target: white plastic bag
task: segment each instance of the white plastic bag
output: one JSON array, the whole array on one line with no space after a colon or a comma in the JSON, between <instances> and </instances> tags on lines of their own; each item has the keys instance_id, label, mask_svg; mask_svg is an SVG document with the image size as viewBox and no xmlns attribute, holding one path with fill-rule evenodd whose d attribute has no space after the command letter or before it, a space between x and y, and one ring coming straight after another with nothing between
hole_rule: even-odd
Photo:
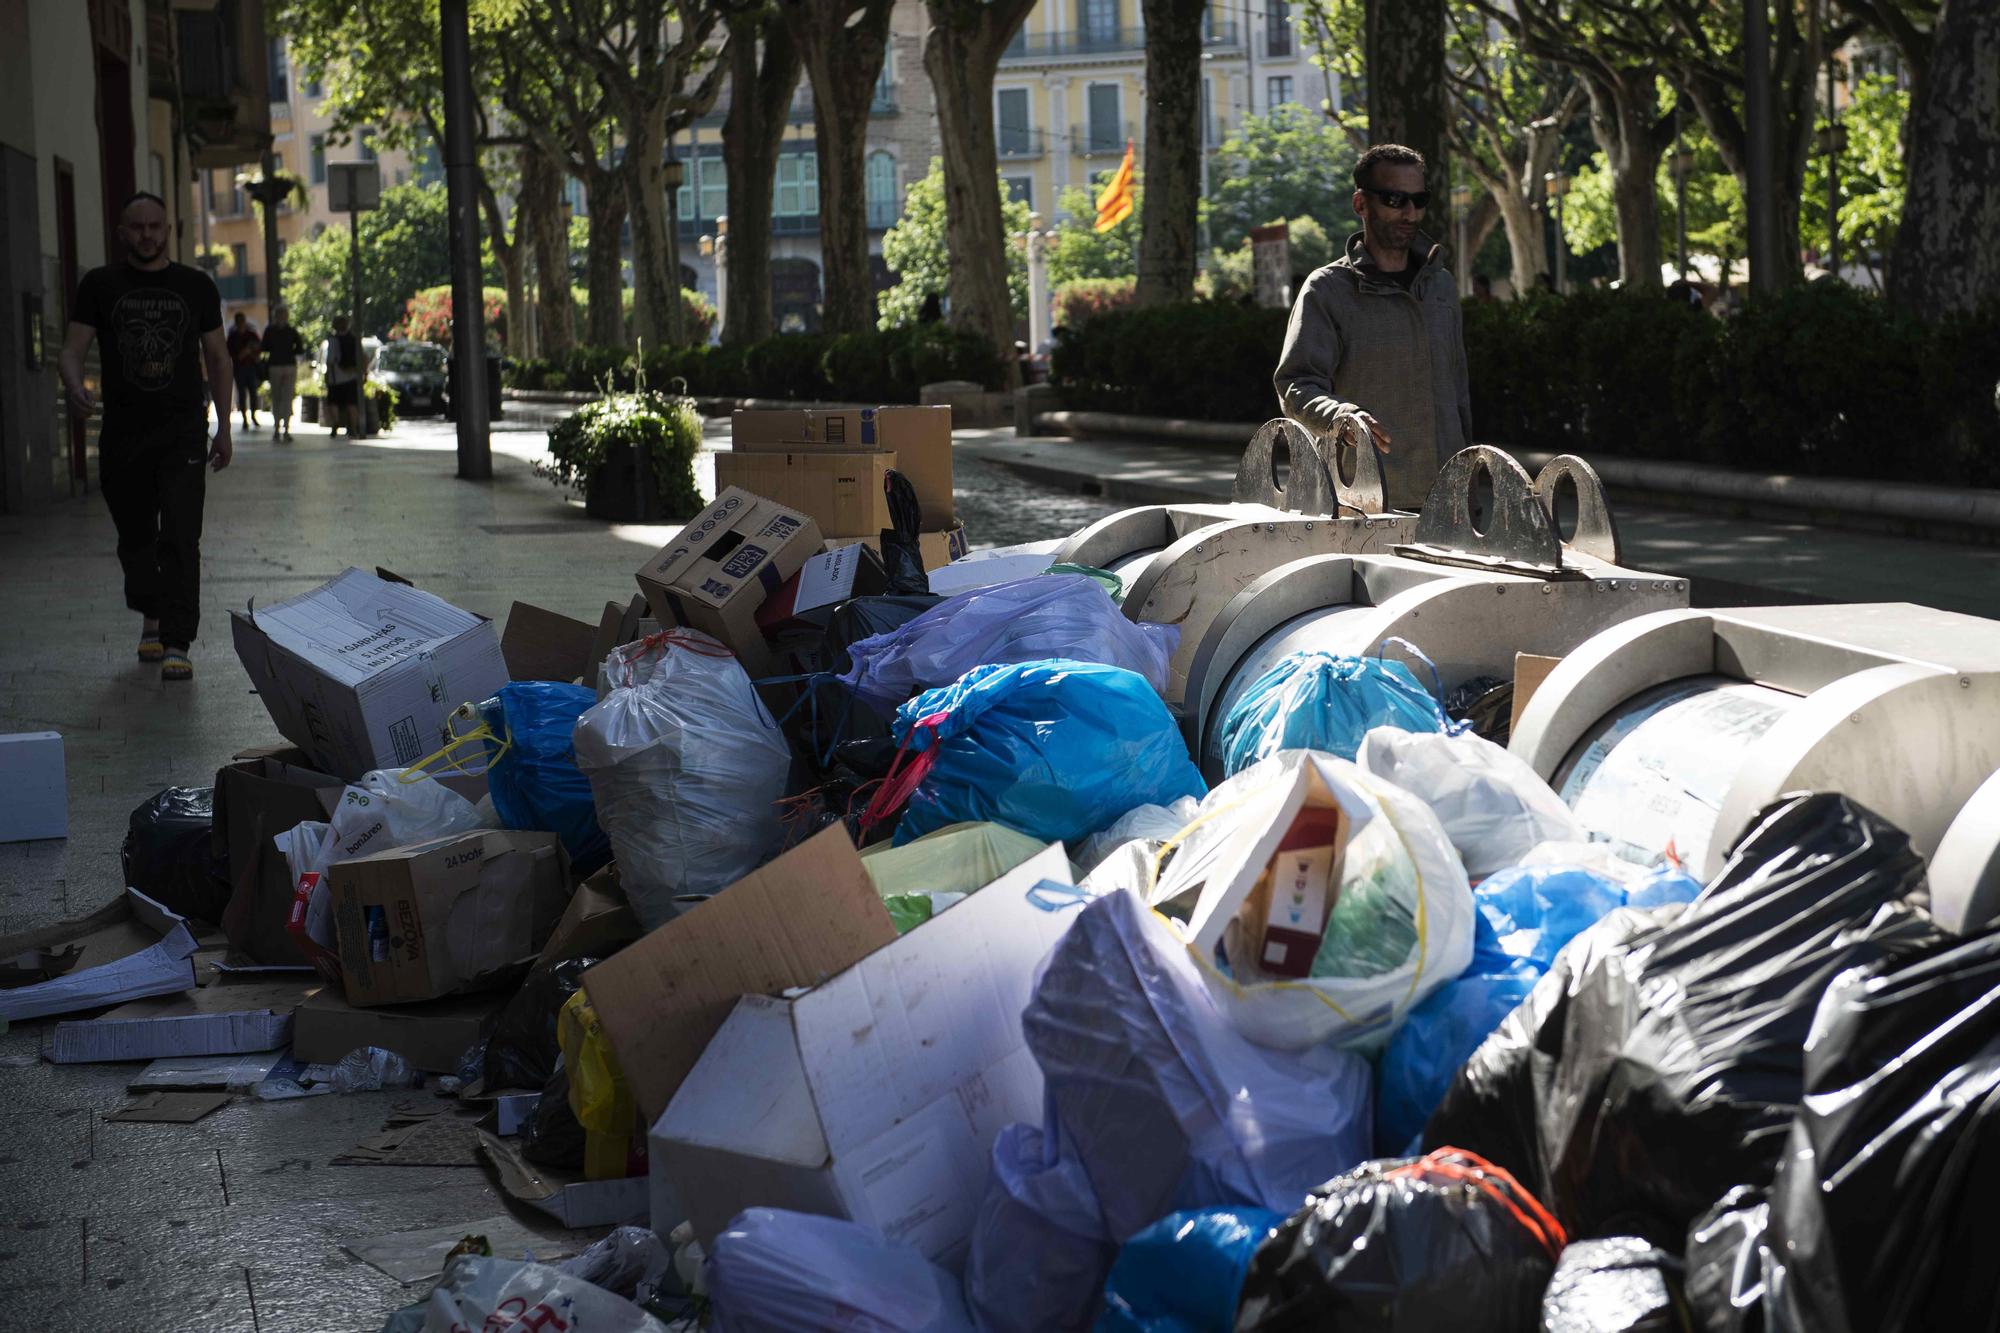
<instances>
[{"instance_id":1,"label":"white plastic bag","mask_svg":"<svg viewBox=\"0 0 2000 1333\"><path fill-rule=\"evenodd\" d=\"M721 1333L973 1333L958 1281L911 1246L852 1221L770 1208L750 1208L738 1215L717 1237L703 1273L713 1316Z\"/></svg>"},{"instance_id":2,"label":"white plastic bag","mask_svg":"<svg viewBox=\"0 0 2000 1333\"><path fill-rule=\"evenodd\" d=\"M1093 870L1129 841L1143 841L1157 845L1173 837L1195 817L1199 810L1199 800L1190 796L1177 799L1170 807L1147 803L1130 810L1107 828L1083 841L1072 858L1073 862L1086 873Z\"/></svg>"},{"instance_id":3,"label":"white plastic bag","mask_svg":"<svg viewBox=\"0 0 2000 1333\"><path fill-rule=\"evenodd\" d=\"M1399 787L1367 774L1348 761L1316 751L1284 751L1247 768L1210 792L1159 877L1146 876L1146 900L1155 907L1189 895L1201 894L1186 929L1190 952L1222 1011L1250 1040L1281 1050L1301 1050L1327 1042L1366 1052L1379 1051L1412 1007L1463 971L1471 957L1476 912L1463 864L1430 807ZM1222 885L1254 880L1263 868L1249 850L1268 833L1310 765L1339 803L1351 825L1335 911L1337 924L1344 905L1386 901L1394 909L1396 934L1405 944L1388 966L1355 968L1357 974L1278 979L1262 972L1234 913L1242 901L1223 902ZM1225 971L1193 939L1221 940L1228 966ZM1368 942L1377 947L1390 935L1383 931Z\"/></svg>"},{"instance_id":4,"label":"white plastic bag","mask_svg":"<svg viewBox=\"0 0 2000 1333\"><path fill-rule=\"evenodd\" d=\"M791 760L790 750L737 659L715 639L691 630L674 630L619 650L605 661L611 691L577 720L573 742L579 768L589 777L599 823L611 841L624 890L644 929L653 930L677 914L676 897L713 894L754 870L781 842L776 802L784 794Z\"/></svg>"},{"instance_id":5,"label":"white plastic bag","mask_svg":"<svg viewBox=\"0 0 2000 1333\"><path fill-rule=\"evenodd\" d=\"M592 1333L667 1333L666 1326L634 1304L587 1281L547 1265L467 1254L452 1261L426 1302L422 1333L465 1333L466 1329L495 1333L505 1330L588 1330Z\"/></svg>"},{"instance_id":6,"label":"white plastic bag","mask_svg":"<svg viewBox=\"0 0 2000 1333\"><path fill-rule=\"evenodd\" d=\"M1437 816L1473 881L1517 863L1531 848L1544 841L1582 841L1585 835L1560 797L1524 761L1503 748L1474 734L1415 733L1392 727L1376 727L1367 733L1356 756L1356 765L1425 801Z\"/></svg>"}]
</instances>

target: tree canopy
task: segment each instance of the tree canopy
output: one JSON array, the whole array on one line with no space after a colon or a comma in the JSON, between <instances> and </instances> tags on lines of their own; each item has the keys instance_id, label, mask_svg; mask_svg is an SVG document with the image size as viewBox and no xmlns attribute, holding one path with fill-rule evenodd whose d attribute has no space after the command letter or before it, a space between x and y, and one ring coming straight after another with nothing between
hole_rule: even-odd
<instances>
[{"instance_id":1,"label":"tree canopy","mask_svg":"<svg viewBox=\"0 0 2000 1333\"><path fill-rule=\"evenodd\" d=\"M943 160L933 159L926 177L909 185L900 219L883 237L882 256L899 281L879 296L879 328L886 329L916 322L928 296L943 297L948 291L952 260L948 244ZM1009 294L1016 319L1027 317L1027 290L1026 254L1013 238L1028 231L1030 211L1026 203L1008 198L1004 181L996 174L995 187L1000 196L1004 228L1009 239L1006 252Z\"/></svg>"},{"instance_id":2,"label":"tree canopy","mask_svg":"<svg viewBox=\"0 0 2000 1333\"><path fill-rule=\"evenodd\" d=\"M1332 232L1344 232L1352 216L1348 201L1353 193L1352 170L1360 153L1344 131L1298 104L1281 105L1265 116L1245 116L1238 130L1223 142L1211 163L1209 197L1203 210L1212 247L1233 251L1255 226L1301 215L1317 218Z\"/></svg>"}]
</instances>

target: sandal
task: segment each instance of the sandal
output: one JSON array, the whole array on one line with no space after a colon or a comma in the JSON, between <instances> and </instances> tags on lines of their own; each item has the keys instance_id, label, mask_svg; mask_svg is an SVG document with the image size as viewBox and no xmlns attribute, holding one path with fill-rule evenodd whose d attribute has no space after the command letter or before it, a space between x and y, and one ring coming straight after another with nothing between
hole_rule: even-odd
<instances>
[{"instance_id":1,"label":"sandal","mask_svg":"<svg viewBox=\"0 0 2000 1333\"><path fill-rule=\"evenodd\" d=\"M193 677L193 668L186 649L176 648L164 651L161 669L161 680L166 681L190 681Z\"/></svg>"},{"instance_id":2,"label":"sandal","mask_svg":"<svg viewBox=\"0 0 2000 1333\"><path fill-rule=\"evenodd\" d=\"M148 630L143 629L137 648L138 661L149 663L161 661L165 651L158 629Z\"/></svg>"}]
</instances>

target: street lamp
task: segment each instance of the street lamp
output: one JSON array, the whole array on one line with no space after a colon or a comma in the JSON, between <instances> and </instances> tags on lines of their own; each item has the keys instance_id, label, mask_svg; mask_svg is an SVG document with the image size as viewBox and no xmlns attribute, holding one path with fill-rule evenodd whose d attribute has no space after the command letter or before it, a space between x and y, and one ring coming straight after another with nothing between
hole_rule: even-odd
<instances>
[{"instance_id":1,"label":"street lamp","mask_svg":"<svg viewBox=\"0 0 2000 1333\"><path fill-rule=\"evenodd\" d=\"M1558 293L1566 293L1566 239L1563 227L1563 197L1569 192L1571 179L1565 172L1551 171L1544 176L1545 193L1554 203L1556 231L1556 263L1555 286Z\"/></svg>"},{"instance_id":2,"label":"street lamp","mask_svg":"<svg viewBox=\"0 0 2000 1333\"><path fill-rule=\"evenodd\" d=\"M1471 258L1466 254L1467 238L1467 216L1474 193L1468 185L1460 183L1453 186L1451 196L1458 263L1460 267L1459 278L1459 290L1461 297L1470 296Z\"/></svg>"},{"instance_id":3,"label":"street lamp","mask_svg":"<svg viewBox=\"0 0 2000 1333\"><path fill-rule=\"evenodd\" d=\"M1835 85L1838 69L1835 57L1830 53L1827 60L1826 97L1826 122L1815 133L1819 148L1826 157L1827 187L1827 222L1829 238L1829 271L1838 279L1840 268L1840 247L1838 213L1840 190L1839 165L1847 144L1847 129L1837 118L1835 103Z\"/></svg>"}]
</instances>

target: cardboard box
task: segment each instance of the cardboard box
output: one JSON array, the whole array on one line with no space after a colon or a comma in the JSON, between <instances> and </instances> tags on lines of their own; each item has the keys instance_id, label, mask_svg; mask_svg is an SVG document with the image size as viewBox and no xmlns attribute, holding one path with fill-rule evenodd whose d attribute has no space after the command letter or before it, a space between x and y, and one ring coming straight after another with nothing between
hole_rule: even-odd
<instances>
[{"instance_id":1,"label":"cardboard box","mask_svg":"<svg viewBox=\"0 0 2000 1333\"><path fill-rule=\"evenodd\" d=\"M1511 701L1510 734L1518 727L1522 716L1533 696L1562 659L1558 657L1537 655L1517 652L1515 657L1514 687Z\"/></svg>"},{"instance_id":2,"label":"cardboard box","mask_svg":"<svg viewBox=\"0 0 2000 1333\"><path fill-rule=\"evenodd\" d=\"M604 958L640 938L644 933L621 888L615 862L594 873L578 887L540 953L536 964L543 966L574 958Z\"/></svg>"},{"instance_id":3,"label":"cardboard box","mask_svg":"<svg viewBox=\"0 0 2000 1333\"><path fill-rule=\"evenodd\" d=\"M820 449L893 451L897 456L896 468L911 481L923 513L922 526L925 531L943 531L955 521L952 462L952 418L949 406L886 406L873 408L740 410L732 415L732 449L739 451L785 451L804 445Z\"/></svg>"},{"instance_id":4,"label":"cardboard box","mask_svg":"<svg viewBox=\"0 0 2000 1333\"><path fill-rule=\"evenodd\" d=\"M587 1181L577 1175L527 1162L519 1146L478 1130L479 1151L495 1168L502 1190L517 1201L540 1210L570 1229L621 1224L645 1220L648 1213L648 1178L644 1175L601 1181Z\"/></svg>"},{"instance_id":5,"label":"cardboard box","mask_svg":"<svg viewBox=\"0 0 2000 1333\"><path fill-rule=\"evenodd\" d=\"M892 922L844 829L837 825L818 834L583 974L583 983L648 1123L657 1118L741 995L777 993L829 977L897 937Z\"/></svg>"},{"instance_id":6,"label":"cardboard box","mask_svg":"<svg viewBox=\"0 0 2000 1333\"><path fill-rule=\"evenodd\" d=\"M590 657L599 627L580 620L518 601L512 603L501 639L502 655L511 678L517 681L554 681L566 683L594 679L596 664Z\"/></svg>"},{"instance_id":7,"label":"cardboard box","mask_svg":"<svg viewBox=\"0 0 2000 1333\"><path fill-rule=\"evenodd\" d=\"M684 626L709 633L733 650L752 677L763 674L769 654L754 618L759 605L822 548L821 533L813 518L736 487L730 487L637 572L637 583L661 624Z\"/></svg>"},{"instance_id":8,"label":"cardboard box","mask_svg":"<svg viewBox=\"0 0 2000 1333\"><path fill-rule=\"evenodd\" d=\"M871 535L892 524L885 487L885 474L898 463L894 452L843 452L819 450L798 452L717 452L714 457L717 488L738 487L814 518L823 534Z\"/></svg>"},{"instance_id":9,"label":"cardboard box","mask_svg":"<svg viewBox=\"0 0 2000 1333\"><path fill-rule=\"evenodd\" d=\"M43 1055L53 1063L112 1061L237 1054L277 1050L290 1044L294 1011L322 984L317 979L302 977L296 980L233 983L217 980L188 992L127 1002L94 1019L58 1022L45 1041Z\"/></svg>"},{"instance_id":10,"label":"cardboard box","mask_svg":"<svg viewBox=\"0 0 2000 1333\"><path fill-rule=\"evenodd\" d=\"M1308 978L1323 941L1340 888L1350 825L1338 805L1321 785L1317 800L1311 793L1281 838L1270 863L1252 891L1244 912L1247 938L1255 943L1258 964L1273 977Z\"/></svg>"},{"instance_id":11,"label":"cardboard box","mask_svg":"<svg viewBox=\"0 0 2000 1333\"><path fill-rule=\"evenodd\" d=\"M1032 893L1044 879L1068 880L1071 871L1061 845L1051 845L1013 871L800 996L784 999L748 994L737 1003L663 1114L653 1122L648 1142L705 1246L745 1206L772 1206L849 1218L911 1244L945 1267L958 1267L988 1178L992 1141L1005 1124L1037 1120L1042 1111L1043 1080L1019 1026L1039 965L1074 915L1041 907Z\"/></svg>"},{"instance_id":12,"label":"cardboard box","mask_svg":"<svg viewBox=\"0 0 2000 1333\"><path fill-rule=\"evenodd\" d=\"M0 804L0 843L68 837L64 746L59 732L37 732L0 735L0 791L8 794Z\"/></svg>"},{"instance_id":13,"label":"cardboard box","mask_svg":"<svg viewBox=\"0 0 2000 1333\"><path fill-rule=\"evenodd\" d=\"M336 863L328 872L346 999L356 1006L410 1003L478 989L497 983L533 961L561 916L569 896L568 864L557 834L486 830L454 835Z\"/></svg>"},{"instance_id":14,"label":"cardboard box","mask_svg":"<svg viewBox=\"0 0 2000 1333\"><path fill-rule=\"evenodd\" d=\"M122 1004L131 1000L194 989L196 981L192 959L198 946L184 918L133 888L127 888L124 897L87 917L0 939L0 963L11 963L25 955L46 960L46 979L0 989L0 1018L9 1022Z\"/></svg>"},{"instance_id":15,"label":"cardboard box","mask_svg":"<svg viewBox=\"0 0 2000 1333\"><path fill-rule=\"evenodd\" d=\"M964 524L956 522L945 531L926 531L920 534L919 544L922 561L927 571L938 569L964 556L969 548ZM832 548L853 544L863 544L880 555L879 536L864 537L830 537L826 539L827 547Z\"/></svg>"},{"instance_id":16,"label":"cardboard box","mask_svg":"<svg viewBox=\"0 0 2000 1333\"><path fill-rule=\"evenodd\" d=\"M314 769L304 752L284 746L244 751L215 775L213 835L227 850L233 891L220 923L232 947L259 963L306 966L307 961L286 926L295 891L286 859L273 845L271 839L305 821L329 821L344 788L342 780Z\"/></svg>"},{"instance_id":17,"label":"cardboard box","mask_svg":"<svg viewBox=\"0 0 2000 1333\"><path fill-rule=\"evenodd\" d=\"M811 557L806 564L758 609L757 624L768 637L790 629L807 628L823 630L833 607L851 598L878 595L887 588L887 576L880 555L871 547L861 543L849 543Z\"/></svg>"},{"instance_id":18,"label":"cardboard box","mask_svg":"<svg viewBox=\"0 0 2000 1333\"><path fill-rule=\"evenodd\" d=\"M446 720L458 704L490 698L509 678L493 623L428 593L351 568L312 591L272 606L231 613L236 652L281 734L305 751L314 766L352 782L371 769L407 766L438 750L450 738Z\"/></svg>"},{"instance_id":19,"label":"cardboard box","mask_svg":"<svg viewBox=\"0 0 2000 1333\"><path fill-rule=\"evenodd\" d=\"M457 1075L465 1053L479 1040L483 1023L507 998L500 994L457 996L421 1004L391 1008L355 1008L334 988L326 986L310 997L294 1014L292 1055L301 1064L335 1064L353 1049L375 1046L399 1054L419 1071Z\"/></svg>"}]
</instances>

